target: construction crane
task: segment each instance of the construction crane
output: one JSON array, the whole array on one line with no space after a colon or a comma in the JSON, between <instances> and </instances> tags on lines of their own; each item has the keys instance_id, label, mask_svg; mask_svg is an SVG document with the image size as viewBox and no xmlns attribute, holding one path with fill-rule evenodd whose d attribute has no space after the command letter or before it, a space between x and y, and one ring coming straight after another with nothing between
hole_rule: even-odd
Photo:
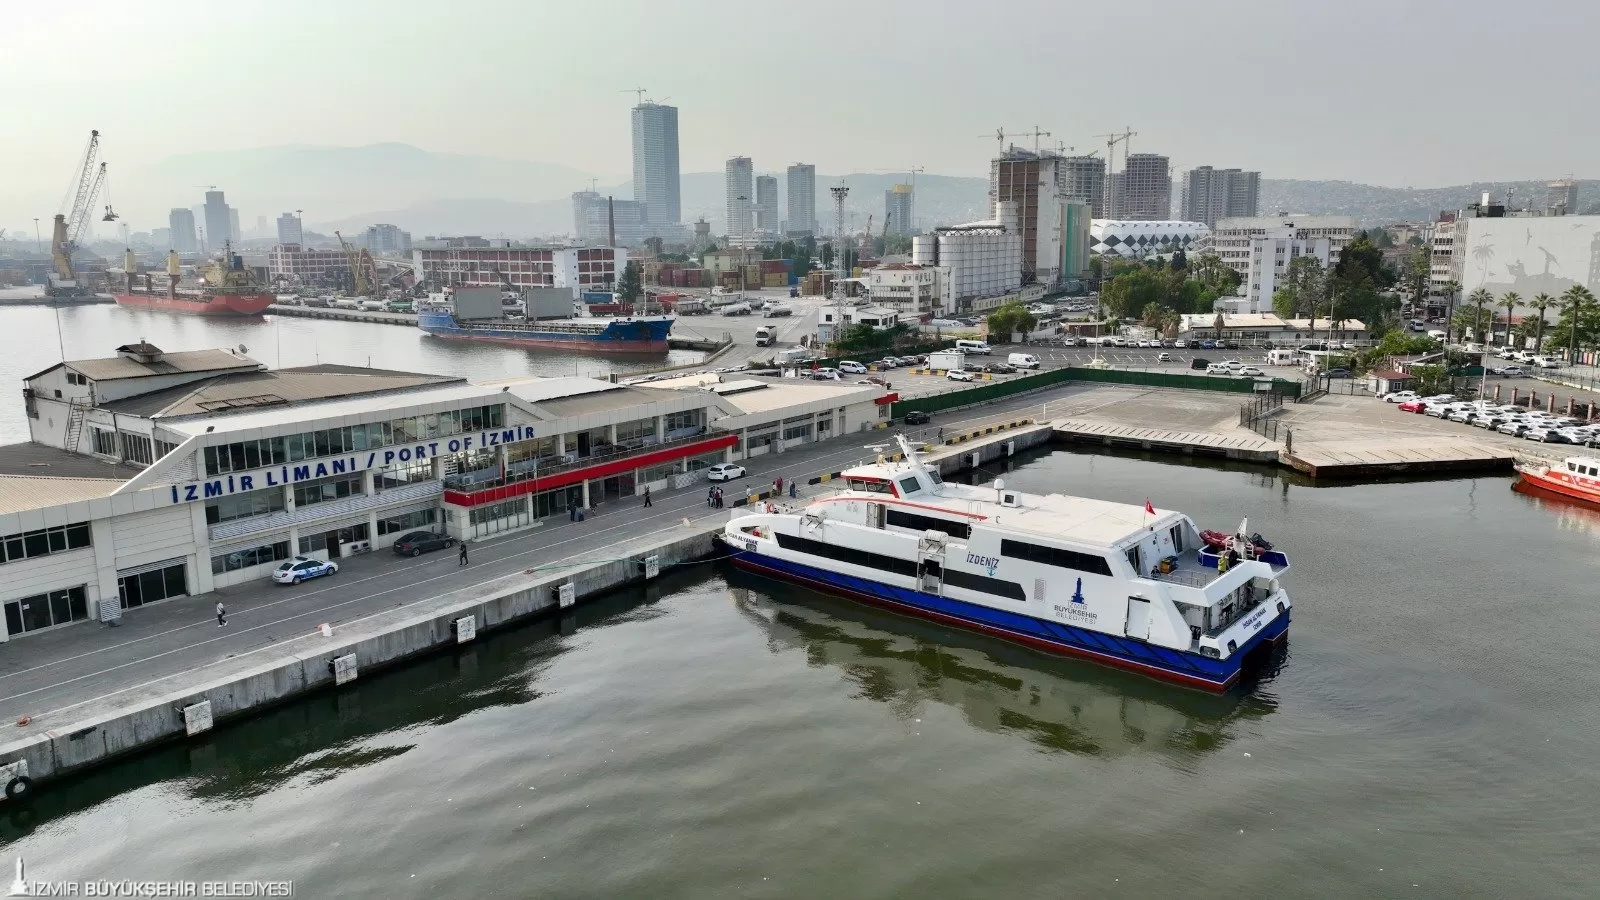
<instances>
[{"instance_id":1,"label":"construction crane","mask_svg":"<svg viewBox=\"0 0 1600 900\"><path fill-rule=\"evenodd\" d=\"M91 134L85 151L64 198L61 209L54 217L52 237L52 254L55 271L47 287L47 296L76 296L86 292L78 284L72 265L72 254L79 248L79 242L86 230L91 208L95 207L95 198L104 186L106 175L106 162L95 163L99 150L99 133L95 129ZM117 217L109 205L105 207L104 221L114 221Z\"/></svg>"},{"instance_id":2,"label":"construction crane","mask_svg":"<svg viewBox=\"0 0 1600 900\"><path fill-rule=\"evenodd\" d=\"M638 100L636 105L643 105L644 99L644 95L648 89L642 88L629 89L625 89L617 92L624 93L636 93Z\"/></svg>"},{"instance_id":3,"label":"construction crane","mask_svg":"<svg viewBox=\"0 0 1600 900\"><path fill-rule=\"evenodd\" d=\"M871 227L873 218L873 214L869 213L859 246L858 251L858 265L860 259L871 257Z\"/></svg>"},{"instance_id":4,"label":"construction crane","mask_svg":"<svg viewBox=\"0 0 1600 900\"><path fill-rule=\"evenodd\" d=\"M997 128L992 136L997 140L998 150L998 154L1003 154L1005 149L1006 131L1002 128ZM980 135L977 137L990 137L990 135ZM1014 131L1012 136L1018 136Z\"/></svg>"},{"instance_id":5,"label":"construction crane","mask_svg":"<svg viewBox=\"0 0 1600 900\"><path fill-rule=\"evenodd\" d=\"M370 296L372 289L361 255L343 238L341 233L336 230L335 234L347 259L352 275L354 296Z\"/></svg>"},{"instance_id":6,"label":"construction crane","mask_svg":"<svg viewBox=\"0 0 1600 900\"><path fill-rule=\"evenodd\" d=\"M1036 156L1040 153L1039 138L1043 136L1054 136L1049 132L1040 130L1036 123L1034 130L1031 135L1034 139L1035 144L1034 151ZM1024 133L1024 137L1030 133Z\"/></svg>"}]
</instances>

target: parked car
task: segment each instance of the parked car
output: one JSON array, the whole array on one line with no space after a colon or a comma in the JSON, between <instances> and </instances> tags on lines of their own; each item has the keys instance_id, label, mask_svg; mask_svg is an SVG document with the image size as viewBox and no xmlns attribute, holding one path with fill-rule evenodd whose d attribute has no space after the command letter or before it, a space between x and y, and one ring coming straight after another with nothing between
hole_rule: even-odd
<instances>
[{"instance_id":1,"label":"parked car","mask_svg":"<svg viewBox=\"0 0 1600 900\"><path fill-rule=\"evenodd\" d=\"M1521 377L1525 375L1527 371L1521 366L1517 365L1505 366L1500 370L1500 374L1505 377Z\"/></svg>"},{"instance_id":2,"label":"parked car","mask_svg":"<svg viewBox=\"0 0 1600 900\"><path fill-rule=\"evenodd\" d=\"M931 422L931 414L920 410L912 410L907 412L903 420L905 425L923 425Z\"/></svg>"},{"instance_id":3,"label":"parked car","mask_svg":"<svg viewBox=\"0 0 1600 900\"><path fill-rule=\"evenodd\" d=\"M1347 378L1351 376L1351 371L1347 368L1341 367L1337 367L1326 370L1323 374L1329 378Z\"/></svg>"},{"instance_id":4,"label":"parked car","mask_svg":"<svg viewBox=\"0 0 1600 900\"><path fill-rule=\"evenodd\" d=\"M1200 349L1209 350L1217 349L1216 344L1213 340L1206 339L1208 340L1202 340L1199 346Z\"/></svg>"},{"instance_id":5,"label":"parked car","mask_svg":"<svg viewBox=\"0 0 1600 900\"><path fill-rule=\"evenodd\" d=\"M1015 374L1018 370L1014 366L1004 363L992 363L983 366L979 371L995 374Z\"/></svg>"},{"instance_id":6,"label":"parked car","mask_svg":"<svg viewBox=\"0 0 1600 900\"><path fill-rule=\"evenodd\" d=\"M1400 411L1411 413L1424 413L1427 403L1419 399L1414 399L1402 402L1397 406Z\"/></svg>"},{"instance_id":7,"label":"parked car","mask_svg":"<svg viewBox=\"0 0 1600 900\"><path fill-rule=\"evenodd\" d=\"M1193 370L1207 370L1211 364L1207 358L1195 357L1190 360L1190 368Z\"/></svg>"},{"instance_id":8,"label":"parked car","mask_svg":"<svg viewBox=\"0 0 1600 900\"><path fill-rule=\"evenodd\" d=\"M1189 342L1185 340L1180 339L1174 341L1174 349L1187 349Z\"/></svg>"},{"instance_id":9,"label":"parked car","mask_svg":"<svg viewBox=\"0 0 1600 900\"><path fill-rule=\"evenodd\" d=\"M859 362L847 360L841 362L838 366L838 370L843 373L850 374L865 374L868 370L867 366Z\"/></svg>"},{"instance_id":10,"label":"parked car","mask_svg":"<svg viewBox=\"0 0 1600 900\"><path fill-rule=\"evenodd\" d=\"M1157 362L1171 362L1173 358L1171 354L1166 352L1162 352L1157 355Z\"/></svg>"},{"instance_id":11,"label":"parked car","mask_svg":"<svg viewBox=\"0 0 1600 900\"><path fill-rule=\"evenodd\" d=\"M1205 370L1206 374L1228 375L1233 373L1225 363L1215 363L1207 366Z\"/></svg>"},{"instance_id":12,"label":"parked car","mask_svg":"<svg viewBox=\"0 0 1600 900\"><path fill-rule=\"evenodd\" d=\"M1547 369L1555 369L1561 367L1561 362L1551 357L1546 356L1544 357L1539 357L1533 362L1537 367Z\"/></svg>"},{"instance_id":13,"label":"parked car","mask_svg":"<svg viewBox=\"0 0 1600 900\"><path fill-rule=\"evenodd\" d=\"M898 358L894 357L885 357L875 364L882 370L891 370L900 366L901 364Z\"/></svg>"},{"instance_id":14,"label":"parked car","mask_svg":"<svg viewBox=\"0 0 1600 900\"><path fill-rule=\"evenodd\" d=\"M949 370L946 377L950 380L965 382L971 382L975 380L975 376L973 374L963 370Z\"/></svg>"},{"instance_id":15,"label":"parked car","mask_svg":"<svg viewBox=\"0 0 1600 900\"><path fill-rule=\"evenodd\" d=\"M415 557L424 552L454 547L458 541L454 537L425 530L420 530L405 534L392 545L393 551L398 555Z\"/></svg>"},{"instance_id":16,"label":"parked car","mask_svg":"<svg viewBox=\"0 0 1600 900\"><path fill-rule=\"evenodd\" d=\"M1245 366L1236 373L1244 377L1261 377L1265 375L1265 372L1259 368L1254 366Z\"/></svg>"},{"instance_id":17,"label":"parked car","mask_svg":"<svg viewBox=\"0 0 1600 900\"><path fill-rule=\"evenodd\" d=\"M1384 401L1390 403L1403 403L1419 399L1419 397L1414 391L1408 390L1386 393L1380 398Z\"/></svg>"},{"instance_id":18,"label":"parked car","mask_svg":"<svg viewBox=\"0 0 1600 900\"><path fill-rule=\"evenodd\" d=\"M815 380L838 380L840 377L840 371L832 367L819 367L811 370L809 377Z\"/></svg>"},{"instance_id":19,"label":"parked car","mask_svg":"<svg viewBox=\"0 0 1600 900\"><path fill-rule=\"evenodd\" d=\"M740 465L729 463L713 465L707 471L707 477L709 481L720 482L732 480L746 476L746 470Z\"/></svg>"},{"instance_id":20,"label":"parked car","mask_svg":"<svg viewBox=\"0 0 1600 900\"><path fill-rule=\"evenodd\" d=\"M273 581L280 584L296 584L309 579L336 574L339 566L335 563L304 556L297 556L280 564L272 573Z\"/></svg>"}]
</instances>

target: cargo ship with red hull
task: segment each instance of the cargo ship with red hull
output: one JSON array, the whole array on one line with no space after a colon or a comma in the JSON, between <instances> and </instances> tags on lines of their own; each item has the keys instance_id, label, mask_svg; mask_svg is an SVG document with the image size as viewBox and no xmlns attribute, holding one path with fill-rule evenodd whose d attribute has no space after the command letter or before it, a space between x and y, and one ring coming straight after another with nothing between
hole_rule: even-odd
<instances>
[{"instance_id":1,"label":"cargo ship with red hull","mask_svg":"<svg viewBox=\"0 0 1600 900\"><path fill-rule=\"evenodd\" d=\"M124 267L125 291L112 293L115 303L125 306L204 316L253 316L264 312L276 299L273 293L262 288L252 271L245 267L241 257L229 249L222 259L211 260L201 268L200 287L196 289L180 289L181 269L176 253L169 253L167 264L167 290L155 287L149 274L144 275L142 289L135 284L135 262L131 251L126 254Z\"/></svg>"}]
</instances>

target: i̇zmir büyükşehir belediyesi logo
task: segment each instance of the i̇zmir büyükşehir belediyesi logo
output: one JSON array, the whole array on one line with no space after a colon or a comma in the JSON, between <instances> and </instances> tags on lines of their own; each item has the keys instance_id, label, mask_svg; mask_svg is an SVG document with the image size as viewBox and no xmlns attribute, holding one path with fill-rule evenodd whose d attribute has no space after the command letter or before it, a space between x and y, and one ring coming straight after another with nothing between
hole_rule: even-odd
<instances>
[{"instance_id":1,"label":"i\u0307zmir b\u00fcy\u00fck\u015fehir belediyesi logo","mask_svg":"<svg viewBox=\"0 0 1600 900\"><path fill-rule=\"evenodd\" d=\"M24 861L20 855L16 858L15 871L15 877L9 892L9 896L16 897L28 897L33 895L30 887L25 878Z\"/></svg>"}]
</instances>

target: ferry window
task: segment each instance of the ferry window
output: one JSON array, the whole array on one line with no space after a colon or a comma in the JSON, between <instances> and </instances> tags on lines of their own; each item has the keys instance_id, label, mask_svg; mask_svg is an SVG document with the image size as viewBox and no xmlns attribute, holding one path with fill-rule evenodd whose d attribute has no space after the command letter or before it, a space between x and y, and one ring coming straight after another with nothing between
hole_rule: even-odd
<instances>
[{"instance_id":1,"label":"ferry window","mask_svg":"<svg viewBox=\"0 0 1600 900\"><path fill-rule=\"evenodd\" d=\"M944 574L945 585L986 593L1020 602L1026 600L1026 594L1022 587L1017 583L947 568Z\"/></svg>"},{"instance_id":2,"label":"ferry window","mask_svg":"<svg viewBox=\"0 0 1600 900\"><path fill-rule=\"evenodd\" d=\"M780 547L798 552L830 559L850 564L906 576L916 576L917 564L913 561L830 544L780 532L776 535Z\"/></svg>"},{"instance_id":3,"label":"ferry window","mask_svg":"<svg viewBox=\"0 0 1600 900\"><path fill-rule=\"evenodd\" d=\"M1002 539L1001 554L1006 557L1019 559L1107 576L1112 574L1109 564L1105 558L1095 554L1033 544L1026 542Z\"/></svg>"},{"instance_id":4,"label":"ferry window","mask_svg":"<svg viewBox=\"0 0 1600 900\"><path fill-rule=\"evenodd\" d=\"M892 508L887 511L887 524L920 531L935 530L943 532L953 537L964 539L970 538L971 526L967 523L911 513Z\"/></svg>"},{"instance_id":5,"label":"ferry window","mask_svg":"<svg viewBox=\"0 0 1600 900\"><path fill-rule=\"evenodd\" d=\"M863 479L849 479L848 482L850 489L860 491L886 494L891 492L889 484L885 482Z\"/></svg>"},{"instance_id":6,"label":"ferry window","mask_svg":"<svg viewBox=\"0 0 1600 900\"><path fill-rule=\"evenodd\" d=\"M1126 551L1126 556L1129 563L1137 576L1143 574L1141 550L1140 546L1134 546Z\"/></svg>"},{"instance_id":7,"label":"ferry window","mask_svg":"<svg viewBox=\"0 0 1600 900\"><path fill-rule=\"evenodd\" d=\"M902 495L908 495L917 492L920 488L920 484L915 476L909 476L898 480Z\"/></svg>"},{"instance_id":8,"label":"ferry window","mask_svg":"<svg viewBox=\"0 0 1600 900\"><path fill-rule=\"evenodd\" d=\"M933 484L938 485L942 484L942 478L937 469L929 468L926 471Z\"/></svg>"}]
</instances>

